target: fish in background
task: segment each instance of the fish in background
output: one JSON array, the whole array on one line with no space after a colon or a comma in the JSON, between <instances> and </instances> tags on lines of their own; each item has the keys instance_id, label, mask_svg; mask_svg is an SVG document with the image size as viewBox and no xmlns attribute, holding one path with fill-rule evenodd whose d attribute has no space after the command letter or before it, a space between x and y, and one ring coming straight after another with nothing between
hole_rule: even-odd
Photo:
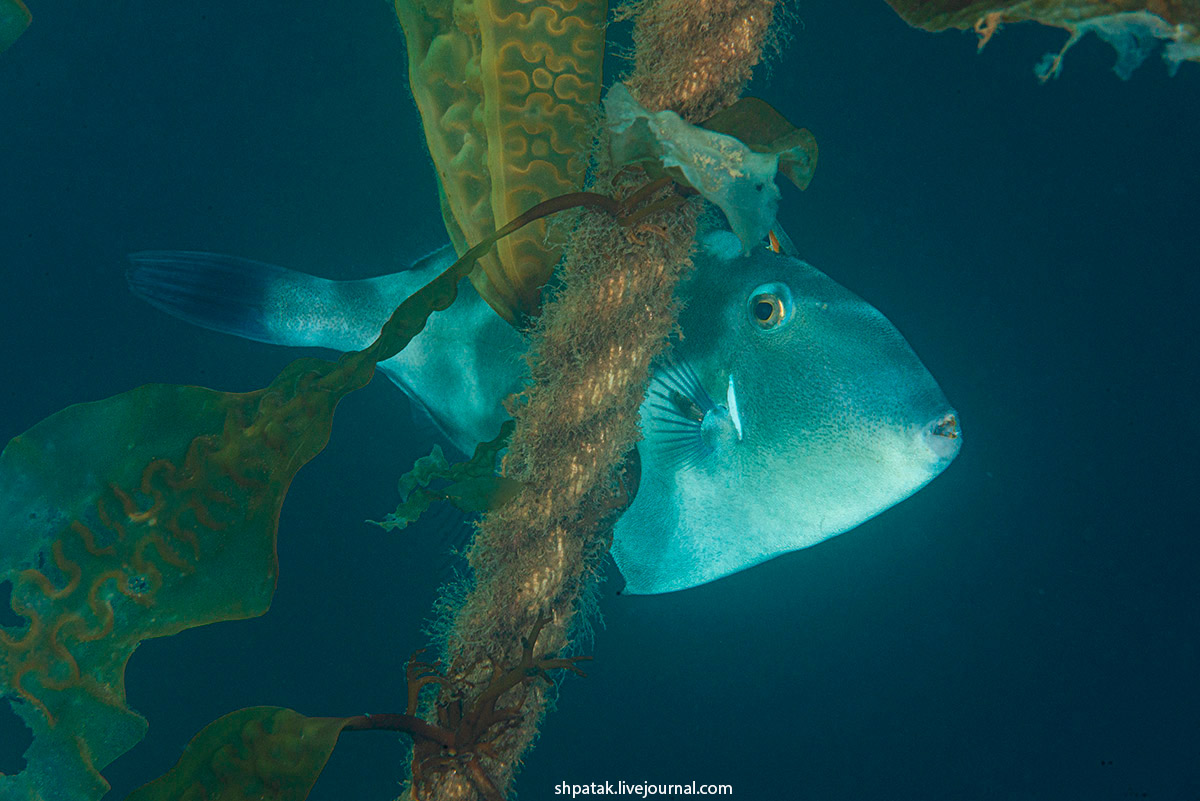
<instances>
[{"instance_id":1,"label":"fish in background","mask_svg":"<svg viewBox=\"0 0 1200 801\"><path fill-rule=\"evenodd\" d=\"M957 455L961 440L957 417L938 385L898 331L879 311L799 258L762 247L746 255L739 240L729 231L713 230L700 236L693 272L679 288L684 307L670 357L656 366L641 410L640 478L637 496L615 526L612 553L631 594L661 593L697 586L847 531L908 497L943 471ZM254 261L208 253L160 251L132 254L128 282L134 293L167 313L203 327L267 343L351 351L368 346L395 306L454 262L455 253L447 246L398 273L360 280L334 281ZM493 437L506 416L501 401L526 381L524 337L492 311L469 284L462 284L457 302L435 316L401 353L378 365L463 453Z\"/></svg>"}]
</instances>

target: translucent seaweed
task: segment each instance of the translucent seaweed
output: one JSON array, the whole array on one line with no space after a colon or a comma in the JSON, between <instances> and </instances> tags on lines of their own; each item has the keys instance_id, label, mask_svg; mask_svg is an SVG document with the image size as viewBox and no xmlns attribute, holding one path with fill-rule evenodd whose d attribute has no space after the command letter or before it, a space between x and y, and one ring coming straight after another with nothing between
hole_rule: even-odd
<instances>
[{"instance_id":1,"label":"translucent seaweed","mask_svg":"<svg viewBox=\"0 0 1200 801\"><path fill-rule=\"evenodd\" d=\"M757 136L756 147L734 135L687 123L673 111L650 112L638 102L623 84L617 83L607 92L605 103L613 162L618 165L655 164L720 208L747 253L760 243L774 226L781 194L774 178L781 169L802 188L809 185L817 151L811 133L793 127L765 102L734 108L714 117L719 128Z\"/></svg>"},{"instance_id":2,"label":"translucent seaweed","mask_svg":"<svg viewBox=\"0 0 1200 801\"><path fill-rule=\"evenodd\" d=\"M1200 0L1176 0L1167 4L1156 0L1026 0L1020 2L993 3L976 1L964 3L957 0L888 0L889 4L911 25L934 32L954 28L976 31L981 51L1003 24L1028 21L1064 28L1070 32L1070 37L1059 53L1047 53L1034 70L1042 82L1059 75L1064 53L1090 31L1114 47L1119 57L1113 70L1125 80L1162 41L1166 43L1162 55L1172 76L1184 60L1200 61Z\"/></svg>"},{"instance_id":3,"label":"translucent seaweed","mask_svg":"<svg viewBox=\"0 0 1200 801\"><path fill-rule=\"evenodd\" d=\"M1047 52L1034 70L1040 80L1045 81L1060 75L1063 57L1070 48L1089 33L1093 33L1116 49L1117 57L1113 70L1123 80L1128 80L1134 72L1163 40L1172 40L1176 29L1157 16L1146 12L1131 12L1098 17L1075 23L1069 38L1057 54ZM1176 60L1172 73L1179 67Z\"/></svg>"},{"instance_id":4,"label":"translucent seaweed","mask_svg":"<svg viewBox=\"0 0 1200 801\"><path fill-rule=\"evenodd\" d=\"M522 489L522 483L496 474L499 452L506 447L513 428L513 422L509 420L504 423L499 434L492 440L478 445L471 459L453 464L448 462L440 446L435 445L430 454L417 460L413 468L399 479L397 488L402 499L396 510L388 514L383 521L370 521L389 531L403 528L416 520L436 501L450 502L462 511L479 512L504 505ZM448 486L436 490L429 487L431 483L438 480L449 482Z\"/></svg>"}]
</instances>

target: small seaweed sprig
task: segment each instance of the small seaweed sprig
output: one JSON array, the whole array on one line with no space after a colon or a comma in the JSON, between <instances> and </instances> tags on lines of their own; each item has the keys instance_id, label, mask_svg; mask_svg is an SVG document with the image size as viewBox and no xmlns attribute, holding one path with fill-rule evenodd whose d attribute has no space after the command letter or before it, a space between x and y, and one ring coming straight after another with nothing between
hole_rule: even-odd
<instances>
[{"instance_id":1,"label":"small seaweed sprig","mask_svg":"<svg viewBox=\"0 0 1200 801\"><path fill-rule=\"evenodd\" d=\"M516 723L520 716L523 699L507 706L501 705L501 698L515 687L539 680L554 683L549 671L566 670L587 677L577 662L591 660L590 656L563 657L535 656L536 641L550 617L543 617L536 621L528 636L522 638L522 653L518 664L506 669L494 664L491 677L479 693L471 695L477 685L465 680L456 682L446 677L440 664L420 661L421 650L411 657L407 666L408 705L405 724L415 721L421 690L428 685L437 685L438 693L435 705L436 725L422 721L421 727L403 726L414 738L412 772L413 797L420 800L437 776L463 772L479 794L489 801L503 801L503 796L485 770L480 757L499 758L491 747L495 740Z\"/></svg>"},{"instance_id":2,"label":"small seaweed sprig","mask_svg":"<svg viewBox=\"0 0 1200 801\"><path fill-rule=\"evenodd\" d=\"M523 702L501 707L500 700L510 689L538 679L551 682L549 671L563 669L586 676L576 663L591 657L533 656L538 635L549 619L540 619L522 642L521 660L509 669L492 668L490 679L481 685L446 677L439 664L422 661L418 650L407 663L407 705L404 713L369 714L341 718L309 717L286 708L263 706L238 710L213 721L194 737L177 764L165 774L135 791L126 801L169 801L192 797L224 801L253 797L269 801L299 801L306 798L344 731L389 731L406 733L414 739L412 798L429 799L435 777L458 775L486 801L504 801L479 757L498 758L491 744L518 721ZM423 688L437 686L433 723L417 715Z\"/></svg>"}]
</instances>

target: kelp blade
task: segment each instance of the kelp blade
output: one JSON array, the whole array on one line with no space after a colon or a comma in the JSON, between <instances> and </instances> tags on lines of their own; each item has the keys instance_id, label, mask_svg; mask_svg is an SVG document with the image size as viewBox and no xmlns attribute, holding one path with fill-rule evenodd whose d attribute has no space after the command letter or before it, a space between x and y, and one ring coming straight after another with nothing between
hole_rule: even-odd
<instances>
[{"instance_id":1,"label":"kelp blade","mask_svg":"<svg viewBox=\"0 0 1200 801\"><path fill-rule=\"evenodd\" d=\"M32 18L28 9L21 0L0 0L0 54L10 47L31 24Z\"/></svg>"},{"instance_id":2,"label":"kelp blade","mask_svg":"<svg viewBox=\"0 0 1200 801\"><path fill-rule=\"evenodd\" d=\"M543 200L581 189L593 130L588 117L599 98L607 6L606 0L534 3L516 0L395 0L395 11L406 36L411 91L420 112L428 146L437 173L445 225L458 254ZM470 279L489 305L514 325L537 313L542 287L561 255L562 245L542 221L498 243L497 252L482 259Z\"/></svg>"},{"instance_id":3,"label":"kelp blade","mask_svg":"<svg viewBox=\"0 0 1200 801\"><path fill-rule=\"evenodd\" d=\"M0 581L12 582L12 610L27 623L0 630L0 680L15 699L14 708L35 735L22 773L0 778L0 799L99 798L108 788L98 771L142 738L147 722L125 703L124 666L140 641L204 624L261 615L268 608L277 578L276 533L282 499L295 473L326 445L337 400L370 379L374 364L360 357L337 364L311 359L295 361L266 389L240 394L186 386L148 385L99 402L68 407L12 440L0 456L0 527L5 545L0 562Z\"/></svg>"},{"instance_id":4,"label":"kelp blade","mask_svg":"<svg viewBox=\"0 0 1200 801\"><path fill-rule=\"evenodd\" d=\"M816 139L808 129L795 126L780 112L764 100L754 97L744 97L700 124L702 128L736 137L754 152L776 154L779 158L779 171L801 190L806 189L812 180L818 156Z\"/></svg>"},{"instance_id":5,"label":"kelp blade","mask_svg":"<svg viewBox=\"0 0 1200 801\"><path fill-rule=\"evenodd\" d=\"M309 718L286 708L263 706L239 710L217 719L199 732L188 745L178 763L166 774L133 792L125 801L304 801L327 762L349 718Z\"/></svg>"},{"instance_id":6,"label":"kelp blade","mask_svg":"<svg viewBox=\"0 0 1200 801\"><path fill-rule=\"evenodd\" d=\"M291 362L267 388L247 393L227 393L198 387L148 385L99 402L76 405L54 414L12 440L0 455L0 584L11 584L12 610L25 624L0 627L0 689L35 735L21 773L0 777L0 801L92 801L109 789L99 770L141 739L148 724L126 704L123 669L139 642L203 624L260 615L269 607L277 573L276 540L279 511L292 477L328 443L334 410L341 398L369 383L378 362L395 356L421 331L432 312L448 308L457 297L457 284L496 240L482 242L396 308L372 346L332 362L306 358Z\"/></svg>"}]
</instances>

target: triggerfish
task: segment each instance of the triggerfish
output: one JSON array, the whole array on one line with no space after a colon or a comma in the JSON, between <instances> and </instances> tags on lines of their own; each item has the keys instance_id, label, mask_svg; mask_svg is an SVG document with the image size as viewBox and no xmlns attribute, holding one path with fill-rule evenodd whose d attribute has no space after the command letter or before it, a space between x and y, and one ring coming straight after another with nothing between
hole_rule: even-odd
<instances>
[{"instance_id":1,"label":"triggerfish","mask_svg":"<svg viewBox=\"0 0 1200 801\"><path fill-rule=\"evenodd\" d=\"M903 337L879 311L802 260L764 247L747 255L731 232L711 231L700 237L693 271L679 289L684 308L670 356L656 367L641 410L640 479L635 499L616 524L612 552L630 594L661 593L693 587L843 533L913 494L950 465L961 443L957 417L939 387ZM335 281L232 257L178 251L134 253L128 279L135 294L171 314L204 327L270 343L352 350L368 346L394 307L454 261L453 251L444 247L402 272L365 280ZM426 328L399 355L378 365L462 451L493 437L506 416L501 401L526 381L524 340L464 282L458 300L446 311L432 316Z\"/></svg>"}]
</instances>

